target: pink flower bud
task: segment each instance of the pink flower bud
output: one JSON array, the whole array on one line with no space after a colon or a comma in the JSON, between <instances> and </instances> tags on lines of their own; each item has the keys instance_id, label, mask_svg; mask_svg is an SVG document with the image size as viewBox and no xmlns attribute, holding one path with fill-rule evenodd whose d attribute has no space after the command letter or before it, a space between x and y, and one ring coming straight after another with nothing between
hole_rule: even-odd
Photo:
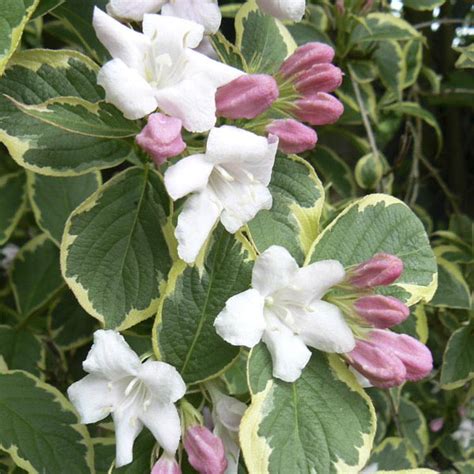
<instances>
[{"instance_id":1,"label":"pink flower bud","mask_svg":"<svg viewBox=\"0 0 474 474\"><path fill-rule=\"evenodd\" d=\"M404 334L399 334L386 330L379 330L375 329L370 334L370 342L383 350L391 350L401 361L405 367L406 371L406 379L410 381L417 381L429 375L433 367L433 361L431 352L426 346L414 338Z\"/></svg>"},{"instance_id":2,"label":"pink flower bud","mask_svg":"<svg viewBox=\"0 0 474 474\"><path fill-rule=\"evenodd\" d=\"M251 74L241 76L227 84L219 88L216 93L216 101L217 115L231 119L252 119L266 111L279 96L279 91L278 86L275 80L272 76L264 74Z\"/></svg>"},{"instance_id":3,"label":"pink flower bud","mask_svg":"<svg viewBox=\"0 0 474 474\"><path fill-rule=\"evenodd\" d=\"M296 88L301 94L312 95L318 92L331 92L338 88L341 84L343 75L341 69L331 64L327 63L328 64L315 64L309 69L298 74L295 79L295 84Z\"/></svg>"},{"instance_id":4,"label":"pink flower bud","mask_svg":"<svg viewBox=\"0 0 474 474\"><path fill-rule=\"evenodd\" d=\"M190 464L201 474L223 474L227 467L227 461L222 440L216 436L206 427L197 425L189 428L186 433L184 444Z\"/></svg>"},{"instance_id":5,"label":"pink flower bud","mask_svg":"<svg viewBox=\"0 0 474 474\"><path fill-rule=\"evenodd\" d=\"M154 465L151 471L151 474L180 474L182 473L181 469L179 465L172 454L165 452L158 460Z\"/></svg>"},{"instance_id":6,"label":"pink flower bud","mask_svg":"<svg viewBox=\"0 0 474 474\"><path fill-rule=\"evenodd\" d=\"M313 148L317 142L317 134L313 129L293 119L279 119L271 122L266 128L267 133L275 135L279 138L279 149L285 153L300 153Z\"/></svg>"},{"instance_id":7,"label":"pink flower bud","mask_svg":"<svg viewBox=\"0 0 474 474\"><path fill-rule=\"evenodd\" d=\"M398 357L389 350L385 350L368 341L357 340L355 348L347 355L349 363L360 373L368 379L375 387L386 388L397 386L403 383L406 377L406 370L403 364Z\"/></svg>"},{"instance_id":8,"label":"pink flower bud","mask_svg":"<svg viewBox=\"0 0 474 474\"><path fill-rule=\"evenodd\" d=\"M431 420L429 424L430 430L435 433L438 432L443 428L444 424L444 419L442 418L438 418Z\"/></svg>"},{"instance_id":9,"label":"pink flower bud","mask_svg":"<svg viewBox=\"0 0 474 474\"><path fill-rule=\"evenodd\" d=\"M297 73L305 71L315 64L322 63L329 63L333 60L335 52L333 48L323 43L317 42L310 42L298 47L293 54L284 61L280 67L279 71L283 77L287 78Z\"/></svg>"},{"instance_id":10,"label":"pink flower bud","mask_svg":"<svg viewBox=\"0 0 474 474\"><path fill-rule=\"evenodd\" d=\"M344 112L344 106L337 98L329 94L323 92L319 92L311 96L305 96L294 103L297 107L295 112L296 118L314 125L322 125L331 124L337 121Z\"/></svg>"},{"instance_id":11,"label":"pink flower bud","mask_svg":"<svg viewBox=\"0 0 474 474\"><path fill-rule=\"evenodd\" d=\"M362 317L363 319L377 328L383 329L388 328L401 323L408 317L410 312L408 307L399 300L390 296L374 295L370 295L359 298L354 304L354 307L358 315Z\"/></svg>"},{"instance_id":12,"label":"pink flower bud","mask_svg":"<svg viewBox=\"0 0 474 474\"><path fill-rule=\"evenodd\" d=\"M179 118L170 117L160 113L153 113L148 118L148 122L139 135L136 136L136 141L139 146L150 155L156 164L160 165L165 162L167 158L173 157L182 153L186 146L181 135L182 122Z\"/></svg>"},{"instance_id":13,"label":"pink flower bud","mask_svg":"<svg viewBox=\"0 0 474 474\"><path fill-rule=\"evenodd\" d=\"M404 266L402 260L393 255L382 253L378 253L368 260L359 265L351 272L350 283L357 288L370 288L376 286L383 286L390 285L399 278L403 271Z\"/></svg>"}]
</instances>

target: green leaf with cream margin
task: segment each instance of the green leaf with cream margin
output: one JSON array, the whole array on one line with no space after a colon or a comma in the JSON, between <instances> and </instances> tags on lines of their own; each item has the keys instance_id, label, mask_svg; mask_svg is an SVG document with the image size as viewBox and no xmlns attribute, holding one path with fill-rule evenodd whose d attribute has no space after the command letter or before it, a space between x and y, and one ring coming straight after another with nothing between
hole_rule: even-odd
<instances>
[{"instance_id":1,"label":"green leaf with cream margin","mask_svg":"<svg viewBox=\"0 0 474 474\"><path fill-rule=\"evenodd\" d=\"M213 234L209 250L203 261L192 267L186 266L181 260L174 264L166 291L166 295L160 306L153 331L154 349L157 357L175 366L187 383L194 383L210 378L223 371L235 361L239 354L240 349L227 343L217 334L213 325L216 317L224 307L229 298L249 288L255 254L238 234L234 236L224 231L220 225Z\"/></svg>"},{"instance_id":2,"label":"green leaf with cream margin","mask_svg":"<svg viewBox=\"0 0 474 474\"><path fill-rule=\"evenodd\" d=\"M55 388L41 381L29 373L21 371L0 372L0 450L9 454L17 466L32 474L40 473L57 474L94 472L92 443L86 427L80 425L77 415L68 400Z\"/></svg>"},{"instance_id":3,"label":"green leaf with cream margin","mask_svg":"<svg viewBox=\"0 0 474 474\"><path fill-rule=\"evenodd\" d=\"M437 289L437 268L436 261L423 225L416 215L401 201L391 196L383 194L372 194L358 200L347 207L318 237L307 259L307 264L326 259L337 259L346 267L360 263L381 252L392 254L401 258L404 264L404 273L392 286L382 289L403 300L409 305L422 301L429 302Z\"/></svg>"},{"instance_id":4,"label":"green leaf with cream margin","mask_svg":"<svg viewBox=\"0 0 474 474\"><path fill-rule=\"evenodd\" d=\"M23 170L15 173L10 173L0 177L0 246L8 241L25 210L27 201L26 188L26 178Z\"/></svg>"},{"instance_id":5,"label":"green leaf with cream margin","mask_svg":"<svg viewBox=\"0 0 474 474\"><path fill-rule=\"evenodd\" d=\"M307 162L295 155L286 156L278 153L275 163L269 188L273 197L273 204L271 210L261 210L248 225L248 235L253 244L260 253L272 245L280 245L286 248L301 265L319 232L319 222L324 202L324 189L314 170Z\"/></svg>"},{"instance_id":6,"label":"green leaf with cream margin","mask_svg":"<svg viewBox=\"0 0 474 474\"><path fill-rule=\"evenodd\" d=\"M103 101L104 92L97 84L96 78L99 67L90 59L78 52L63 50L28 50L15 54L10 61L4 75L0 79L0 142L4 143L13 159L21 166L39 174L62 176L78 175L94 170L112 167L121 163L131 154L133 144L131 140L81 135L47 123L23 112L16 107L11 99L28 106L42 104L47 101L58 97L79 98L91 103Z\"/></svg>"},{"instance_id":7,"label":"green leaf with cream margin","mask_svg":"<svg viewBox=\"0 0 474 474\"><path fill-rule=\"evenodd\" d=\"M236 41L236 45L244 58L248 68L246 72L255 73L267 73L271 74L275 72L286 57L290 55L296 48L297 46L292 36L286 27L278 20L268 15L265 15L258 7L255 0L249 0L239 10L235 19Z\"/></svg>"},{"instance_id":8,"label":"green leaf with cream margin","mask_svg":"<svg viewBox=\"0 0 474 474\"><path fill-rule=\"evenodd\" d=\"M416 468L417 464L416 457L404 439L397 437L387 437L375 448L371 454L371 457L368 463L368 466L376 464L378 473L380 469L397 469L397 473L399 469L412 468Z\"/></svg>"},{"instance_id":9,"label":"green leaf with cream margin","mask_svg":"<svg viewBox=\"0 0 474 474\"><path fill-rule=\"evenodd\" d=\"M0 11L0 77L3 72L8 61L20 43L23 30L30 18L39 2L39 0L2 0Z\"/></svg>"},{"instance_id":10,"label":"green leaf with cream margin","mask_svg":"<svg viewBox=\"0 0 474 474\"><path fill-rule=\"evenodd\" d=\"M167 241L171 227L168 219L171 214L172 206L163 184L161 176L152 169L132 167L115 176L91 196L72 213L66 224L61 247L61 269L67 283L84 309L108 328L126 329L156 313L160 296L172 262Z\"/></svg>"},{"instance_id":11,"label":"green leaf with cream margin","mask_svg":"<svg viewBox=\"0 0 474 474\"><path fill-rule=\"evenodd\" d=\"M248 378L251 395L251 404L245 413L240 426L240 442L246 465L250 474L281 474L303 472L314 472L354 474L359 473L369 457L376 429L375 413L371 400L339 357L314 351L311 359L298 380L291 384L272 378L272 363L270 355L264 344L259 344L251 352L248 364Z\"/></svg>"}]
</instances>

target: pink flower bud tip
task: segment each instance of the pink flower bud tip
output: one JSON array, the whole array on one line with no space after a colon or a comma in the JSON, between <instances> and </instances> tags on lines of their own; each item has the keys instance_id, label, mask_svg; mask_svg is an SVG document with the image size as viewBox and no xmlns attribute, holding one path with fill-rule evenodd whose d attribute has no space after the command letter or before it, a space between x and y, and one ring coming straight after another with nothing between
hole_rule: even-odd
<instances>
[{"instance_id":1,"label":"pink flower bud tip","mask_svg":"<svg viewBox=\"0 0 474 474\"><path fill-rule=\"evenodd\" d=\"M217 115L223 117L231 119L252 119L259 115L268 109L279 96L279 89L275 80L272 76L264 74L251 74L244 75L219 88L216 93L216 101Z\"/></svg>"},{"instance_id":2,"label":"pink flower bud tip","mask_svg":"<svg viewBox=\"0 0 474 474\"><path fill-rule=\"evenodd\" d=\"M375 255L370 259L358 265L352 273L350 280L349 280L352 285L358 288L370 288L376 286L382 286L389 285L396 281L402 274L404 266L402 260L393 255L382 253L380 253Z\"/></svg>"},{"instance_id":3,"label":"pink flower bud tip","mask_svg":"<svg viewBox=\"0 0 474 474\"><path fill-rule=\"evenodd\" d=\"M284 78L288 78L298 73L303 72L315 64L324 63L329 63L333 60L335 52L333 48L323 43L317 42L310 42L298 47L293 54L284 61L280 67L279 72Z\"/></svg>"},{"instance_id":4,"label":"pink flower bud tip","mask_svg":"<svg viewBox=\"0 0 474 474\"><path fill-rule=\"evenodd\" d=\"M223 443L221 439L213 434L209 429L203 426L193 426L187 430L184 440L184 445L188 455L189 463L201 474L223 474L228 466Z\"/></svg>"},{"instance_id":5,"label":"pink flower bud tip","mask_svg":"<svg viewBox=\"0 0 474 474\"><path fill-rule=\"evenodd\" d=\"M354 307L358 315L373 326L380 329L388 328L396 325L406 320L410 312L408 307L399 300L390 296L374 295L370 295L359 298L354 304Z\"/></svg>"},{"instance_id":6,"label":"pink flower bud tip","mask_svg":"<svg viewBox=\"0 0 474 474\"><path fill-rule=\"evenodd\" d=\"M180 467L173 455L165 452L154 465L151 471L151 474L181 474L182 472Z\"/></svg>"},{"instance_id":7,"label":"pink flower bud tip","mask_svg":"<svg viewBox=\"0 0 474 474\"><path fill-rule=\"evenodd\" d=\"M295 102L296 107L295 116L299 119L313 125L323 125L335 123L344 112L344 106L337 98L324 92L317 92L316 94L309 96L305 96Z\"/></svg>"},{"instance_id":8,"label":"pink flower bud tip","mask_svg":"<svg viewBox=\"0 0 474 474\"><path fill-rule=\"evenodd\" d=\"M317 142L317 134L313 129L293 119L279 119L271 122L266 128L267 133L275 135L279 138L279 149L283 152L288 154L293 153L300 153L314 148Z\"/></svg>"},{"instance_id":9,"label":"pink flower bud tip","mask_svg":"<svg viewBox=\"0 0 474 474\"><path fill-rule=\"evenodd\" d=\"M438 432L443 428L444 424L444 419L442 418L438 418L431 420L429 424L430 430L435 433Z\"/></svg>"},{"instance_id":10,"label":"pink flower bud tip","mask_svg":"<svg viewBox=\"0 0 474 474\"><path fill-rule=\"evenodd\" d=\"M180 119L172 117L159 113L153 113L148 118L148 123L136 137L136 141L139 146L150 155L157 165L161 165L168 158L176 156L183 152L186 147L181 135L182 123Z\"/></svg>"},{"instance_id":11,"label":"pink flower bud tip","mask_svg":"<svg viewBox=\"0 0 474 474\"><path fill-rule=\"evenodd\" d=\"M331 92L338 88L342 83L343 75L341 69L331 64L328 63L324 64L314 64L311 68L300 73L295 78L295 85L297 90L302 94L311 95L320 92Z\"/></svg>"}]
</instances>

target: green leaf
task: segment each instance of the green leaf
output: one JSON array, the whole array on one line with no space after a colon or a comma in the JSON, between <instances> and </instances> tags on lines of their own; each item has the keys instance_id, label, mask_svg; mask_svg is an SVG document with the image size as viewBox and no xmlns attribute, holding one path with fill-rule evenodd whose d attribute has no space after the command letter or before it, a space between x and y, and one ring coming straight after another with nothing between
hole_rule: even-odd
<instances>
[{"instance_id":1,"label":"green leaf","mask_svg":"<svg viewBox=\"0 0 474 474\"><path fill-rule=\"evenodd\" d=\"M210 40L220 60L226 64L230 65L237 68L241 70L248 70L245 60L237 47L229 41L226 38L220 31L215 34L210 36Z\"/></svg>"},{"instance_id":2,"label":"green leaf","mask_svg":"<svg viewBox=\"0 0 474 474\"><path fill-rule=\"evenodd\" d=\"M260 344L251 351L248 370L252 401L242 420L240 428L240 439L242 450L249 472L261 474L271 473L276 474L308 472L335 473L359 472L368 459L375 432L375 414L371 401L341 360L336 356L327 356L316 351L298 380L291 384L272 378L272 363L270 355L264 344Z\"/></svg>"},{"instance_id":3,"label":"green leaf","mask_svg":"<svg viewBox=\"0 0 474 474\"><path fill-rule=\"evenodd\" d=\"M440 380L442 388L450 390L461 387L470 380L474 378L474 344L472 344L474 333L474 323L472 322L467 326L461 327L452 334L449 340L444 354Z\"/></svg>"},{"instance_id":4,"label":"green leaf","mask_svg":"<svg viewBox=\"0 0 474 474\"><path fill-rule=\"evenodd\" d=\"M37 105L59 96L76 97L95 103L103 100L103 90L97 84L96 78L98 66L84 55L73 51L28 50L15 55L10 62L4 75L0 80L0 141L5 144L14 160L20 165L37 173L49 175L70 175L83 174L93 170L112 167L122 162L131 154L133 143L129 141L80 135L49 124L28 115L17 108L4 94L20 103L28 105Z\"/></svg>"},{"instance_id":5,"label":"green leaf","mask_svg":"<svg viewBox=\"0 0 474 474\"><path fill-rule=\"evenodd\" d=\"M366 83L371 82L377 78L377 69L372 61L368 60L351 60L349 63L349 67L356 81L360 83Z\"/></svg>"},{"instance_id":6,"label":"green leaf","mask_svg":"<svg viewBox=\"0 0 474 474\"><path fill-rule=\"evenodd\" d=\"M2 357L10 369L20 369L25 370L39 376L40 370L44 365L45 353L40 339L27 329L16 329L8 326L0 325L0 357Z\"/></svg>"},{"instance_id":7,"label":"green leaf","mask_svg":"<svg viewBox=\"0 0 474 474\"><path fill-rule=\"evenodd\" d=\"M58 6L65 2L65 0L39 0L39 3L32 16L32 19L35 19L44 15L51 12L53 10Z\"/></svg>"},{"instance_id":8,"label":"green leaf","mask_svg":"<svg viewBox=\"0 0 474 474\"><path fill-rule=\"evenodd\" d=\"M95 172L75 177L51 177L28 172L28 192L30 201L38 226L59 246L61 241L66 221L74 209L99 188L101 181L101 177L99 172Z\"/></svg>"},{"instance_id":9,"label":"green leaf","mask_svg":"<svg viewBox=\"0 0 474 474\"><path fill-rule=\"evenodd\" d=\"M0 374L0 417L2 421L0 425L0 450L6 451L17 465L29 473L65 474L64 473L78 474L94 472L92 443L86 428L80 425L76 414L68 400L55 388L42 382L31 374L19 371L11 371Z\"/></svg>"},{"instance_id":10,"label":"green leaf","mask_svg":"<svg viewBox=\"0 0 474 474\"><path fill-rule=\"evenodd\" d=\"M422 42L419 40L411 40L406 43L403 49L404 61L406 69L405 82L402 88L406 88L411 86L415 83L418 78L420 72L423 65L423 57Z\"/></svg>"},{"instance_id":11,"label":"green leaf","mask_svg":"<svg viewBox=\"0 0 474 474\"><path fill-rule=\"evenodd\" d=\"M26 105L12 99L12 101L16 107L27 115L71 133L76 134L100 138L122 138L133 137L141 131L136 122L125 119L123 115L116 107L103 101L94 103L75 97L61 97L50 99L43 103L34 105Z\"/></svg>"},{"instance_id":12,"label":"green leaf","mask_svg":"<svg viewBox=\"0 0 474 474\"><path fill-rule=\"evenodd\" d=\"M468 461L462 462L458 462L454 463L454 465L459 472L461 474L474 474L474 460L470 460Z\"/></svg>"},{"instance_id":13,"label":"green leaf","mask_svg":"<svg viewBox=\"0 0 474 474\"><path fill-rule=\"evenodd\" d=\"M24 172L20 171L15 173L10 173L0 177L0 245L8 241L10 237L17 225L26 207L26 178Z\"/></svg>"},{"instance_id":14,"label":"green leaf","mask_svg":"<svg viewBox=\"0 0 474 474\"><path fill-rule=\"evenodd\" d=\"M376 188L383 176L383 165L381 160L378 155L374 155L373 153L369 153L358 160L354 171L355 179L358 185L359 186L364 189L370 189L372 190Z\"/></svg>"},{"instance_id":15,"label":"green leaf","mask_svg":"<svg viewBox=\"0 0 474 474\"><path fill-rule=\"evenodd\" d=\"M243 5L235 17L236 45L241 52L248 66L247 72L270 73L274 73L286 57L296 49L296 44L291 35L284 25L278 20L261 12L254 0L250 0Z\"/></svg>"},{"instance_id":16,"label":"green leaf","mask_svg":"<svg viewBox=\"0 0 474 474\"><path fill-rule=\"evenodd\" d=\"M15 298L18 311L23 319L42 307L51 300L64 285L59 266L59 252L54 243L49 240L45 234L41 234L28 242L25 246L20 249L13 263L10 273L10 281Z\"/></svg>"},{"instance_id":17,"label":"green leaf","mask_svg":"<svg viewBox=\"0 0 474 474\"><path fill-rule=\"evenodd\" d=\"M372 194L358 200L347 207L318 237L307 259L307 263L328 259L337 259L346 267L363 262L379 252L384 252L396 255L404 261L404 272L394 285L387 288L395 296L407 302L410 306L421 300L429 301L436 290L437 282L436 262L423 225L413 212L401 201L391 196L382 194Z\"/></svg>"},{"instance_id":18,"label":"green leaf","mask_svg":"<svg viewBox=\"0 0 474 474\"><path fill-rule=\"evenodd\" d=\"M453 48L457 51L461 53L455 64L455 68L474 68L474 44L470 44L469 46L463 47Z\"/></svg>"},{"instance_id":19,"label":"green leaf","mask_svg":"<svg viewBox=\"0 0 474 474\"><path fill-rule=\"evenodd\" d=\"M417 466L416 459L413 453L407 445L407 443L404 439L396 437L389 437L384 439L382 443L375 448L367 465L377 464L377 472L382 469L398 471L398 470L414 468Z\"/></svg>"},{"instance_id":20,"label":"green leaf","mask_svg":"<svg viewBox=\"0 0 474 474\"><path fill-rule=\"evenodd\" d=\"M344 198L353 197L355 194L355 182L350 168L343 159L336 154L333 150L328 147L321 145L317 145L310 155L310 162L323 177L328 186L330 183L340 196Z\"/></svg>"},{"instance_id":21,"label":"green leaf","mask_svg":"<svg viewBox=\"0 0 474 474\"><path fill-rule=\"evenodd\" d=\"M424 11L422 10L433 10L438 7L442 6L446 0L403 0L403 5L412 9Z\"/></svg>"},{"instance_id":22,"label":"green leaf","mask_svg":"<svg viewBox=\"0 0 474 474\"><path fill-rule=\"evenodd\" d=\"M420 304L412 307L409 317L403 322L390 329L393 331L402 334L407 334L419 340L426 345L428 338L428 324L427 317L424 305Z\"/></svg>"},{"instance_id":23,"label":"green leaf","mask_svg":"<svg viewBox=\"0 0 474 474\"><path fill-rule=\"evenodd\" d=\"M23 30L32 14L38 4L39 0L0 0L0 76L1 76L9 59L15 51L20 42Z\"/></svg>"},{"instance_id":24,"label":"green leaf","mask_svg":"<svg viewBox=\"0 0 474 474\"><path fill-rule=\"evenodd\" d=\"M175 366L187 383L192 383L206 379L222 371L236 359L239 353L239 348L228 344L217 334L213 325L215 319L231 296L246 290L250 287L253 255L246 249L240 241L219 227L214 233L212 245L201 267L187 267L180 261L175 264L166 291L166 295L158 313L153 333L155 351L160 358Z\"/></svg>"},{"instance_id":25,"label":"green leaf","mask_svg":"<svg viewBox=\"0 0 474 474\"><path fill-rule=\"evenodd\" d=\"M306 21L302 21L297 23L287 25L287 27L297 45L299 46L305 44L309 42L321 42L329 45L334 46L331 40L327 34L323 31L311 23Z\"/></svg>"},{"instance_id":26,"label":"green leaf","mask_svg":"<svg viewBox=\"0 0 474 474\"><path fill-rule=\"evenodd\" d=\"M402 99L402 92L405 84L407 71L406 66L406 60L403 49L397 41L382 41L378 46L374 53L373 57L378 68L380 78L386 88L394 92L399 101Z\"/></svg>"},{"instance_id":27,"label":"green leaf","mask_svg":"<svg viewBox=\"0 0 474 474\"><path fill-rule=\"evenodd\" d=\"M257 215L248 225L251 240L256 248L260 253L272 245L280 245L285 247L299 263L302 263L319 231L319 221L324 200L324 189L313 169L308 163L295 155L287 156L279 154L276 159L269 188L273 197L273 204L271 210L262 210Z\"/></svg>"},{"instance_id":28,"label":"green leaf","mask_svg":"<svg viewBox=\"0 0 474 474\"><path fill-rule=\"evenodd\" d=\"M428 452L429 444L429 439L428 430L425 418L422 411L412 402L401 397L398 413L399 423L403 438L408 445L414 452L418 461L418 464L422 465Z\"/></svg>"},{"instance_id":29,"label":"green leaf","mask_svg":"<svg viewBox=\"0 0 474 474\"><path fill-rule=\"evenodd\" d=\"M110 328L125 329L151 316L156 312L161 291L161 284L166 279L172 263L167 244L167 236L163 229L168 223L171 205L160 175L148 168L130 168L112 178L73 212L67 221L61 246L61 265L64 277L80 303L86 311Z\"/></svg>"}]
</instances>

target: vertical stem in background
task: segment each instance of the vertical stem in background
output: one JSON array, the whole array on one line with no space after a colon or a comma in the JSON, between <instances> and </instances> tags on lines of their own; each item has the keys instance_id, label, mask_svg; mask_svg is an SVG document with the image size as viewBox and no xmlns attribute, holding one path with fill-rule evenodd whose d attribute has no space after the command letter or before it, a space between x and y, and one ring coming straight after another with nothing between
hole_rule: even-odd
<instances>
[{"instance_id":1,"label":"vertical stem in background","mask_svg":"<svg viewBox=\"0 0 474 474\"><path fill-rule=\"evenodd\" d=\"M403 439L403 433L398 416L398 411L393 398L392 392L388 389L387 388L386 392L388 395L390 403L390 406L394 423L399 437Z\"/></svg>"},{"instance_id":2,"label":"vertical stem in background","mask_svg":"<svg viewBox=\"0 0 474 474\"><path fill-rule=\"evenodd\" d=\"M418 197L419 187L419 178L420 180L419 167L420 157L422 153L422 126L421 119L417 118L416 121L416 129L410 121L409 124L409 128L414 140L413 156L410 173L408 181L407 191L405 197L405 202L411 207L415 205Z\"/></svg>"}]
</instances>

